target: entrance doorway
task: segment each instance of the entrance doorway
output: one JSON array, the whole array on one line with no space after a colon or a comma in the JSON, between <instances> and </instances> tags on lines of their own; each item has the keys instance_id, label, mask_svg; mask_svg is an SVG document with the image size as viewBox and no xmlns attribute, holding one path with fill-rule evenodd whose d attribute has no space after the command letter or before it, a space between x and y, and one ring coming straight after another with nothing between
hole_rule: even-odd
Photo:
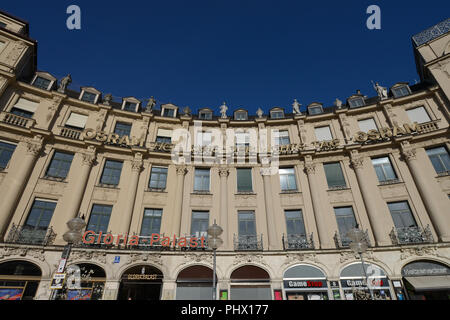
<instances>
[{"instance_id":1,"label":"entrance doorway","mask_svg":"<svg viewBox=\"0 0 450 320\"><path fill-rule=\"evenodd\" d=\"M141 265L130 268L123 273L119 291L118 300L160 300L163 276L161 271L154 267L146 265Z\"/></svg>"}]
</instances>

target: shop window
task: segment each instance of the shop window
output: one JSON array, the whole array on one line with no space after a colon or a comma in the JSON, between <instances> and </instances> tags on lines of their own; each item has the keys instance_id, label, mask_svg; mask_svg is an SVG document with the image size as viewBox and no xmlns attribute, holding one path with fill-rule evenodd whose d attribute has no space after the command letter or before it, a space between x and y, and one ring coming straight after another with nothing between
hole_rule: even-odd
<instances>
[{"instance_id":1,"label":"shop window","mask_svg":"<svg viewBox=\"0 0 450 320\"><path fill-rule=\"evenodd\" d=\"M152 167L151 172L149 184L149 189L152 190L164 190L166 189L166 185L168 169L167 167Z\"/></svg>"},{"instance_id":2,"label":"shop window","mask_svg":"<svg viewBox=\"0 0 450 320\"><path fill-rule=\"evenodd\" d=\"M119 184L121 172L123 164L121 161L107 160L106 159L100 182L102 184L114 186L116 186Z\"/></svg>"},{"instance_id":3,"label":"shop window","mask_svg":"<svg viewBox=\"0 0 450 320\"><path fill-rule=\"evenodd\" d=\"M368 118L370 119L358 120L358 124L361 131L366 133L371 130L378 130L378 129L375 122L373 118Z\"/></svg>"},{"instance_id":4,"label":"shop window","mask_svg":"<svg viewBox=\"0 0 450 320\"><path fill-rule=\"evenodd\" d=\"M99 234L99 232L106 233L108 228L110 218L112 210L112 206L106 205L94 204L92 207L90 216L89 221L86 228L86 231L92 231L96 233L94 234Z\"/></svg>"},{"instance_id":5,"label":"shop window","mask_svg":"<svg viewBox=\"0 0 450 320\"><path fill-rule=\"evenodd\" d=\"M428 156L434 168L439 175L446 175L450 173L450 159L449 154L446 148L444 147L436 147L438 148L434 148L428 149L426 151Z\"/></svg>"},{"instance_id":6,"label":"shop window","mask_svg":"<svg viewBox=\"0 0 450 320\"><path fill-rule=\"evenodd\" d=\"M118 134L121 137L126 136L130 136L131 130L132 125L127 123L119 122L117 122L115 126L114 133Z\"/></svg>"},{"instance_id":7,"label":"shop window","mask_svg":"<svg viewBox=\"0 0 450 320\"><path fill-rule=\"evenodd\" d=\"M195 169L194 186L194 191L203 192L208 192L210 188L210 169L198 168Z\"/></svg>"},{"instance_id":8,"label":"shop window","mask_svg":"<svg viewBox=\"0 0 450 320\"><path fill-rule=\"evenodd\" d=\"M8 261L0 264L0 300L33 300L40 282L42 272L39 267L31 263L23 261Z\"/></svg>"},{"instance_id":9,"label":"shop window","mask_svg":"<svg viewBox=\"0 0 450 320\"><path fill-rule=\"evenodd\" d=\"M203 237L207 238L207 232L209 225L209 212L207 211L193 211L192 214L190 235L198 238Z\"/></svg>"},{"instance_id":10,"label":"shop window","mask_svg":"<svg viewBox=\"0 0 450 320\"><path fill-rule=\"evenodd\" d=\"M177 300L211 300L213 292L213 270L207 267L203 266L192 266L185 269L180 272L177 278L177 282L176 297ZM217 275L216 280L217 282Z\"/></svg>"},{"instance_id":11,"label":"shop window","mask_svg":"<svg viewBox=\"0 0 450 320\"><path fill-rule=\"evenodd\" d=\"M382 158L378 158L372 159L372 163L373 165L379 181L381 183L394 182L399 181L390 161L389 157L380 157Z\"/></svg>"},{"instance_id":12,"label":"shop window","mask_svg":"<svg viewBox=\"0 0 450 320\"><path fill-rule=\"evenodd\" d=\"M6 168L15 150L16 147L17 146L12 144L0 141L0 170L2 170Z\"/></svg>"},{"instance_id":13,"label":"shop window","mask_svg":"<svg viewBox=\"0 0 450 320\"><path fill-rule=\"evenodd\" d=\"M69 172L74 155L72 154L55 151L55 152L46 173L46 177L51 177L56 178L63 179L67 178L68 172Z\"/></svg>"},{"instance_id":14,"label":"shop window","mask_svg":"<svg viewBox=\"0 0 450 320\"><path fill-rule=\"evenodd\" d=\"M143 218L142 223L140 235L143 236L150 236L153 234L159 234L160 232L162 214L162 210L160 209L145 209Z\"/></svg>"},{"instance_id":15,"label":"shop window","mask_svg":"<svg viewBox=\"0 0 450 320\"><path fill-rule=\"evenodd\" d=\"M297 189L295 174L295 169L293 168L281 168L279 169L280 183L281 191L296 191Z\"/></svg>"},{"instance_id":16,"label":"shop window","mask_svg":"<svg viewBox=\"0 0 450 320\"><path fill-rule=\"evenodd\" d=\"M341 166L339 162L335 162L337 163L328 163L323 165L329 189L339 189L346 188L346 183L342 170Z\"/></svg>"},{"instance_id":17,"label":"shop window","mask_svg":"<svg viewBox=\"0 0 450 320\"><path fill-rule=\"evenodd\" d=\"M429 122L432 120L423 106L420 107L418 107L407 110L406 111L409 118L413 123L416 122L420 124L423 123Z\"/></svg>"},{"instance_id":18,"label":"shop window","mask_svg":"<svg viewBox=\"0 0 450 320\"><path fill-rule=\"evenodd\" d=\"M272 293L270 287L270 276L266 271L256 266L246 265L234 270L231 275L230 298L232 300L272 300Z\"/></svg>"},{"instance_id":19,"label":"shop window","mask_svg":"<svg viewBox=\"0 0 450 320\"><path fill-rule=\"evenodd\" d=\"M251 192L253 191L252 186L252 179L251 168L238 168L236 169L237 173L237 191L240 192Z\"/></svg>"}]
</instances>

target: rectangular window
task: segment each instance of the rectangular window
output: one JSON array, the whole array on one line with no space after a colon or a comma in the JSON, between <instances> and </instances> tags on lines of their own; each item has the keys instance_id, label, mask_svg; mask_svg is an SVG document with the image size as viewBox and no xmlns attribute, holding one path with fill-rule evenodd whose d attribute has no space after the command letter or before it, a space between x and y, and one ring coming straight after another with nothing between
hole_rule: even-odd
<instances>
[{"instance_id":1,"label":"rectangular window","mask_svg":"<svg viewBox=\"0 0 450 320\"><path fill-rule=\"evenodd\" d=\"M65 179L67 176L70 169L71 165L74 155L72 154L55 151L55 152L48 168L46 174L47 177L51 177Z\"/></svg>"},{"instance_id":2,"label":"rectangular window","mask_svg":"<svg viewBox=\"0 0 450 320\"><path fill-rule=\"evenodd\" d=\"M345 245L349 244L349 240L346 235L351 229L355 228L357 223L354 215L353 208L351 207L341 207L337 208L334 208L340 236L342 244Z\"/></svg>"},{"instance_id":3,"label":"rectangular window","mask_svg":"<svg viewBox=\"0 0 450 320\"><path fill-rule=\"evenodd\" d=\"M168 108L164 108L163 112L163 116L166 117L173 117L171 118L175 117L175 109Z\"/></svg>"},{"instance_id":4,"label":"rectangular window","mask_svg":"<svg viewBox=\"0 0 450 320\"><path fill-rule=\"evenodd\" d=\"M192 213L191 228L191 236L198 237L203 237L201 236L207 237L207 232L209 225L209 212L207 211L193 211Z\"/></svg>"},{"instance_id":5,"label":"rectangular window","mask_svg":"<svg viewBox=\"0 0 450 320\"><path fill-rule=\"evenodd\" d=\"M389 159L389 157L383 157L381 158L372 159L372 163L373 165L379 180L379 182L397 181L397 177L395 172Z\"/></svg>"},{"instance_id":6,"label":"rectangular window","mask_svg":"<svg viewBox=\"0 0 450 320\"><path fill-rule=\"evenodd\" d=\"M411 122L423 123L429 122L432 120L431 119L428 114L424 107L418 107L412 109L406 110L408 116L411 121Z\"/></svg>"},{"instance_id":7,"label":"rectangular window","mask_svg":"<svg viewBox=\"0 0 450 320\"><path fill-rule=\"evenodd\" d=\"M199 119L206 120L212 120L212 113L208 111L201 111L199 114Z\"/></svg>"},{"instance_id":8,"label":"rectangular window","mask_svg":"<svg viewBox=\"0 0 450 320\"><path fill-rule=\"evenodd\" d=\"M330 128L329 126L324 126L322 127L316 127L315 130L315 134L318 142L319 141L328 141L333 140L333 139Z\"/></svg>"},{"instance_id":9,"label":"rectangular window","mask_svg":"<svg viewBox=\"0 0 450 320\"><path fill-rule=\"evenodd\" d=\"M123 164L121 161L107 160L106 159L100 182L101 184L112 185L116 185L116 187L119 183L122 168Z\"/></svg>"},{"instance_id":10,"label":"rectangular window","mask_svg":"<svg viewBox=\"0 0 450 320\"><path fill-rule=\"evenodd\" d=\"M297 189L295 174L295 169L293 168L280 168L279 171L280 181L281 191L296 191Z\"/></svg>"},{"instance_id":11,"label":"rectangular window","mask_svg":"<svg viewBox=\"0 0 450 320\"><path fill-rule=\"evenodd\" d=\"M271 111L270 114L272 119L280 119L284 118L284 112L280 110L281 111Z\"/></svg>"},{"instance_id":12,"label":"rectangular window","mask_svg":"<svg viewBox=\"0 0 450 320\"><path fill-rule=\"evenodd\" d=\"M127 111L136 112L137 104L132 102L127 102L129 101L125 102L123 110Z\"/></svg>"},{"instance_id":13,"label":"rectangular window","mask_svg":"<svg viewBox=\"0 0 450 320\"><path fill-rule=\"evenodd\" d=\"M235 134L236 142L236 146L237 148L248 147L250 146L250 134L247 132L238 132Z\"/></svg>"},{"instance_id":14,"label":"rectangular window","mask_svg":"<svg viewBox=\"0 0 450 320\"><path fill-rule=\"evenodd\" d=\"M397 88L392 88L392 92L395 98L397 98L409 95L410 93L408 86L404 85L406 86L395 87Z\"/></svg>"},{"instance_id":15,"label":"rectangular window","mask_svg":"<svg viewBox=\"0 0 450 320\"><path fill-rule=\"evenodd\" d=\"M243 111L241 112L236 112L235 115L235 120L247 120L247 112Z\"/></svg>"},{"instance_id":16,"label":"rectangular window","mask_svg":"<svg viewBox=\"0 0 450 320\"><path fill-rule=\"evenodd\" d=\"M36 240L44 240L45 235L51 220L57 203L52 201L39 200L37 199L34 201L30 212L25 223L24 227L27 231L31 231L40 239L33 239Z\"/></svg>"},{"instance_id":17,"label":"rectangular window","mask_svg":"<svg viewBox=\"0 0 450 320\"><path fill-rule=\"evenodd\" d=\"M239 211L238 214L238 228L239 236L256 236L256 226L255 215L253 211Z\"/></svg>"},{"instance_id":18,"label":"rectangular window","mask_svg":"<svg viewBox=\"0 0 450 320\"><path fill-rule=\"evenodd\" d=\"M308 110L309 115L314 115L323 113L323 110L321 106L317 106L313 107L309 107Z\"/></svg>"},{"instance_id":19,"label":"rectangular window","mask_svg":"<svg viewBox=\"0 0 450 320\"><path fill-rule=\"evenodd\" d=\"M365 105L365 102L363 98L361 96L360 98L356 98L348 100L348 101L350 108L354 108L361 107Z\"/></svg>"},{"instance_id":20,"label":"rectangular window","mask_svg":"<svg viewBox=\"0 0 450 320\"><path fill-rule=\"evenodd\" d=\"M306 233L305 227L303 219L302 210L285 210L286 223L287 231L287 235L305 235Z\"/></svg>"},{"instance_id":21,"label":"rectangular window","mask_svg":"<svg viewBox=\"0 0 450 320\"><path fill-rule=\"evenodd\" d=\"M164 190L166 187L168 168L164 167L152 167L149 185L149 189Z\"/></svg>"},{"instance_id":22,"label":"rectangular window","mask_svg":"<svg viewBox=\"0 0 450 320\"><path fill-rule=\"evenodd\" d=\"M361 131L366 133L371 130L378 130L378 129L375 122L373 118L368 118L370 119L358 120L358 124Z\"/></svg>"},{"instance_id":23,"label":"rectangular window","mask_svg":"<svg viewBox=\"0 0 450 320\"><path fill-rule=\"evenodd\" d=\"M198 132L197 135L196 145L201 146L210 146L212 142L212 133L210 132Z\"/></svg>"},{"instance_id":24,"label":"rectangular window","mask_svg":"<svg viewBox=\"0 0 450 320\"><path fill-rule=\"evenodd\" d=\"M157 136L156 141L158 143L164 143L171 144L172 130L165 129L159 128L157 132Z\"/></svg>"},{"instance_id":25,"label":"rectangular window","mask_svg":"<svg viewBox=\"0 0 450 320\"><path fill-rule=\"evenodd\" d=\"M417 225L415 220L411 212L409 205L407 201L403 201L399 202L396 202L388 203L388 206L396 228L403 228L416 227Z\"/></svg>"},{"instance_id":26,"label":"rectangular window","mask_svg":"<svg viewBox=\"0 0 450 320\"><path fill-rule=\"evenodd\" d=\"M46 79L38 76L34 81L33 86L40 88L44 90L48 90L49 86L50 86L51 80Z\"/></svg>"},{"instance_id":27,"label":"rectangular window","mask_svg":"<svg viewBox=\"0 0 450 320\"><path fill-rule=\"evenodd\" d=\"M345 188L346 186L345 178L344 177L341 166L339 162L335 162L337 163L328 163L323 165L329 189L341 188Z\"/></svg>"},{"instance_id":28,"label":"rectangular window","mask_svg":"<svg viewBox=\"0 0 450 320\"><path fill-rule=\"evenodd\" d=\"M450 173L450 159L449 154L446 148L444 147L436 147L438 148L434 148L426 150L428 156L429 156L431 163L432 161L433 166L438 174L446 174Z\"/></svg>"},{"instance_id":29,"label":"rectangular window","mask_svg":"<svg viewBox=\"0 0 450 320\"><path fill-rule=\"evenodd\" d=\"M249 168L238 168L237 171L237 191L240 192L252 192L252 178L251 169Z\"/></svg>"},{"instance_id":30,"label":"rectangular window","mask_svg":"<svg viewBox=\"0 0 450 320\"><path fill-rule=\"evenodd\" d=\"M196 168L195 170L194 187L194 191L207 192L209 191L210 185L210 169Z\"/></svg>"},{"instance_id":31,"label":"rectangular window","mask_svg":"<svg viewBox=\"0 0 450 320\"><path fill-rule=\"evenodd\" d=\"M28 118L32 118L32 117L36 110L39 104L39 103L22 98L21 97L11 110L11 113L24 117Z\"/></svg>"},{"instance_id":32,"label":"rectangular window","mask_svg":"<svg viewBox=\"0 0 450 320\"><path fill-rule=\"evenodd\" d=\"M96 99L97 95L97 94L92 93L84 91L82 96L81 99L83 101L91 103L94 103Z\"/></svg>"},{"instance_id":33,"label":"rectangular window","mask_svg":"<svg viewBox=\"0 0 450 320\"><path fill-rule=\"evenodd\" d=\"M132 125L127 123L117 122L115 126L114 133L118 134L121 137L126 136L130 136L131 129Z\"/></svg>"},{"instance_id":34,"label":"rectangular window","mask_svg":"<svg viewBox=\"0 0 450 320\"><path fill-rule=\"evenodd\" d=\"M0 170L6 168L15 150L16 146L16 145L11 144L0 141Z\"/></svg>"},{"instance_id":35,"label":"rectangular window","mask_svg":"<svg viewBox=\"0 0 450 320\"><path fill-rule=\"evenodd\" d=\"M275 130L274 135L275 146L276 145L278 146L283 145L288 145L290 144L289 131L287 130L283 130L276 132Z\"/></svg>"},{"instance_id":36,"label":"rectangular window","mask_svg":"<svg viewBox=\"0 0 450 320\"><path fill-rule=\"evenodd\" d=\"M71 127L77 129L84 129L88 118L88 116L72 112L66 122L65 127Z\"/></svg>"},{"instance_id":37,"label":"rectangular window","mask_svg":"<svg viewBox=\"0 0 450 320\"><path fill-rule=\"evenodd\" d=\"M97 234L101 231L104 233L108 232L108 227L111 214L112 210L112 206L104 205L94 204L92 208L90 218L87 226L86 231L92 231Z\"/></svg>"},{"instance_id":38,"label":"rectangular window","mask_svg":"<svg viewBox=\"0 0 450 320\"><path fill-rule=\"evenodd\" d=\"M145 209L142 223L140 235L143 236L150 236L153 234L159 234L160 232L162 214L162 210L160 209Z\"/></svg>"}]
</instances>

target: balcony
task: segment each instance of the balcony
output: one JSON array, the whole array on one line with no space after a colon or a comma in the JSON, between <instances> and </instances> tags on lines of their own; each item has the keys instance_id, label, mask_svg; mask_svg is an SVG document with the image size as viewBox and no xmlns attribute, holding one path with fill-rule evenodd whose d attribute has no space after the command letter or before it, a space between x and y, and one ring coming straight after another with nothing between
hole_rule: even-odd
<instances>
[{"instance_id":1,"label":"balcony","mask_svg":"<svg viewBox=\"0 0 450 320\"><path fill-rule=\"evenodd\" d=\"M424 123L418 124L418 127L421 133L426 133L434 131L439 129L438 124L439 120L434 120L436 121L432 121Z\"/></svg>"},{"instance_id":2,"label":"balcony","mask_svg":"<svg viewBox=\"0 0 450 320\"><path fill-rule=\"evenodd\" d=\"M38 245L46 246L52 244L56 237L56 233L54 233L52 227L45 229L37 229L33 227L29 226L18 226L13 223L11 228L5 241L7 243L21 244Z\"/></svg>"},{"instance_id":3,"label":"balcony","mask_svg":"<svg viewBox=\"0 0 450 320\"><path fill-rule=\"evenodd\" d=\"M393 244L398 245L408 244L427 243L432 243L434 240L428 224L423 230L419 226L415 226L400 228L393 228L390 234L391 239Z\"/></svg>"},{"instance_id":4,"label":"balcony","mask_svg":"<svg viewBox=\"0 0 450 320\"><path fill-rule=\"evenodd\" d=\"M33 126L35 122L35 120L33 119L20 116L7 112L1 112L0 115L0 122L1 122L15 126L26 128L29 128Z\"/></svg>"},{"instance_id":5,"label":"balcony","mask_svg":"<svg viewBox=\"0 0 450 320\"><path fill-rule=\"evenodd\" d=\"M83 131L81 130L74 129L65 127L60 127L60 131L59 135L63 137L75 140L81 140L80 138Z\"/></svg>"},{"instance_id":6,"label":"balcony","mask_svg":"<svg viewBox=\"0 0 450 320\"><path fill-rule=\"evenodd\" d=\"M344 235L340 234L336 231L334 236L334 240L337 248L348 248L351 242L351 240ZM364 233L364 239L370 248L370 245L371 247L370 240L368 234L368 230L367 229Z\"/></svg>"},{"instance_id":7,"label":"balcony","mask_svg":"<svg viewBox=\"0 0 450 320\"><path fill-rule=\"evenodd\" d=\"M306 235L298 234L293 234L285 236L284 233L282 238L284 249L285 250L303 250L314 249L313 233L311 233L309 237Z\"/></svg>"},{"instance_id":8,"label":"balcony","mask_svg":"<svg viewBox=\"0 0 450 320\"><path fill-rule=\"evenodd\" d=\"M234 234L234 250L237 251L262 251L263 249L263 241L262 236L261 234L258 238L258 235L238 235Z\"/></svg>"}]
</instances>

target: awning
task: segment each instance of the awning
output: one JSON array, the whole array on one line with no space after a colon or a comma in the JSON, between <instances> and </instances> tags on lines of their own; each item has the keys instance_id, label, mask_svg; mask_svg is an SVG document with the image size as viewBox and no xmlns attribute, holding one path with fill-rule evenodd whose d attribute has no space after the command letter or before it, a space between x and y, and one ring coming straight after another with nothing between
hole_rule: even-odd
<instances>
[{"instance_id":1,"label":"awning","mask_svg":"<svg viewBox=\"0 0 450 320\"><path fill-rule=\"evenodd\" d=\"M439 290L443 290L447 289L450 290L450 276L430 276L408 277L404 278L414 287L415 291L420 291Z\"/></svg>"}]
</instances>

